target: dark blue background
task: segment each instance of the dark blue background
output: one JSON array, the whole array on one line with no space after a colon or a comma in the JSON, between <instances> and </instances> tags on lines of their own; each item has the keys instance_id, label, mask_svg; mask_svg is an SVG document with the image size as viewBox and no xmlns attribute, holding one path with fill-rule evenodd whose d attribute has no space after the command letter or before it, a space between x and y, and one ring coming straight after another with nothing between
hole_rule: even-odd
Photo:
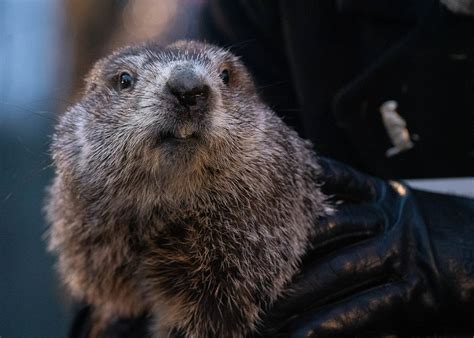
<instances>
[{"instance_id":1,"label":"dark blue background","mask_svg":"<svg viewBox=\"0 0 474 338\"><path fill-rule=\"evenodd\" d=\"M50 1L0 0L0 268L0 337L60 337L65 335L70 319L67 302L62 294L53 269L54 258L46 252L46 244L42 237L46 227L42 211L45 188L52 176L48 151L49 140L56 111L61 108L69 90L67 73L60 74L59 59L65 49L62 40L63 27L60 1Z\"/></svg>"}]
</instances>

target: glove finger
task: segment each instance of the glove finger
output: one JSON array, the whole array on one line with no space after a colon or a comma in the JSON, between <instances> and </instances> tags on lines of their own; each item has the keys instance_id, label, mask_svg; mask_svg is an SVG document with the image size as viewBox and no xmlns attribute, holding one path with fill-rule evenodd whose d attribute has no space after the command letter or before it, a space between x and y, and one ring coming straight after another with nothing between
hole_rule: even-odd
<instances>
[{"instance_id":1,"label":"glove finger","mask_svg":"<svg viewBox=\"0 0 474 338\"><path fill-rule=\"evenodd\" d=\"M394 330L396 325L392 321L403 308L408 297L408 289L404 283L400 282L396 282L379 286L360 293L350 298L340 302L312 312L308 312L300 317L293 320L289 326L290 336L295 338L346 335L353 335L359 333L368 332L382 329L388 331Z\"/></svg>"},{"instance_id":2,"label":"glove finger","mask_svg":"<svg viewBox=\"0 0 474 338\"><path fill-rule=\"evenodd\" d=\"M321 306L333 302L359 290L378 284L387 279L389 270L386 263L391 258L379 242L367 241L360 244L347 248L341 253L330 255L303 267L302 273L298 277L291 285L287 296L277 302L268 314L267 321L270 326L281 325L283 319L291 315L296 315L316 306Z\"/></svg>"},{"instance_id":3,"label":"glove finger","mask_svg":"<svg viewBox=\"0 0 474 338\"><path fill-rule=\"evenodd\" d=\"M308 256L312 259L320 256L341 247L356 243L375 236L384 230L386 219L383 212L377 205L371 204L348 204L339 206L334 214L319 220L315 228L314 236L312 237L311 250Z\"/></svg>"},{"instance_id":4,"label":"glove finger","mask_svg":"<svg viewBox=\"0 0 474 338\"><path fill-rule=\"evenodd\" d=\"M80 308L77 312L74 317L73 322L70 328L68 336L70 338L85 338L89 337L92 326L92 309L90 305L82 304L81 303Z\"/></svg>"},{"instance_id":5,"label":"glove finger","mask_svg":"<svg viewBox=\"0 0 474 338\"><path fill-rule=\"evenodd\" d=\"M318 161L322 169L321 178L323 182L322 189L323 192L337 200L341 200L347 202L362 202L375 201L377 197L377 180L373 177L362 173L349 166L328 158L321 157Z\"/></svg>"},{"instance_id":6,"label":"glove finger","mask_svg":"<svg viewBox=\"0 0 474 338\"><path fill-rule=\"evenodd\" d=\"M149 333L150 319L145 315L137 317L125 318L120 318L109 324L104 331L102 335L103 338L151 338L151 334Z\"/></svg>"}]
</instances>

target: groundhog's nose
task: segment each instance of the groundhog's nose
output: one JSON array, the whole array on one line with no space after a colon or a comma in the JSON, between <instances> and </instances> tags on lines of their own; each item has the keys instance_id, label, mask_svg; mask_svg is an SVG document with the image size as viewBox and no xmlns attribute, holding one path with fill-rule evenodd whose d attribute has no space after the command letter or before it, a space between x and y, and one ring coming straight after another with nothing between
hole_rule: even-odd
<instances>
[{"instance_id":1,"label":"groundhog's nose","mask_svg":"<svg viewBox=\"0 0 474 338\"><path fill-rule=\"evenodd\" d=\"M206 104L209 93L209 86L205 84L201 77L196 74L193 69L186 67L177 67L173 69L167 82L167 86L170 93L176 97L181 104L189 107L193 106L202 107Z\"/></svg>"}]
</instances>

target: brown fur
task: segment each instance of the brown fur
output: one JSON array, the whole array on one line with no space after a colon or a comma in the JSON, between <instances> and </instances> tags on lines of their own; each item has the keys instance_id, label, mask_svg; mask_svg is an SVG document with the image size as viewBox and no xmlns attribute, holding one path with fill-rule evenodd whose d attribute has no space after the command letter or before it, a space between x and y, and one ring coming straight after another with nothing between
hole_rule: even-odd
<instances>
[{"instance_id":1,"label":"brown fur","mask_svg":"<svg viewBox=\"0 0 474 338\"><path fill-rule=\"evenodd\" d=\"M302 140L277 117L258 97L250 76L240 61L230 53L216 47L196 42L179 42L164 48L150 44L126 48L98 62L86 80L87 88L81 100L62 116L57 127L52 148L57 175L50 189L47 210L50 223L49 246L59 257L58 268L62 278L74 296L94 305L98 323L104 323L117 316L132 316L146 312L154 314L156 325L153 330L155 336L166 336L177 328L190 338L215 337L242 337L255 330L260 316L277 297L297 271L300 258L306 250L316 220L329 209L319 188L317 177L319 169L310 145ZM184 118L176 112L181 108L163 90L170 72L176 65L190 67L200 74L211 89L208 105L205 112ZM179 144L160 142L160 131L193 130L199 137ZM125 70L134 74L137 80L133 89L121 91L115 87L117 74ZM226 86L218 76L224 67L230 71L230 82ZM102 324L97 324L95 331L100 336Z\"/></svg>"}]
</instances>

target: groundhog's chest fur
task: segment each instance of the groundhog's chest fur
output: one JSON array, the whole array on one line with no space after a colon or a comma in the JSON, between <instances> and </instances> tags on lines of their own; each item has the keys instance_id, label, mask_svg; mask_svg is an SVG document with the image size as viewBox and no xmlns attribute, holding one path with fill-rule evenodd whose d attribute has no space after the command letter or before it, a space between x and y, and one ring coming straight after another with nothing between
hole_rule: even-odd
<instances>
[{"instance_id":1,"label":"groundhog's chest fur","mask_svg":"<svg viewBox=\"0 0 474 338\"><path fill-rule=\"evenodd\" d=\"M288 272L296 270L296 265L305 248L307 234L301 230L301 224L311 224L314 220L313 208L318 201L286 190L276 185L270 196L260 195L261 200L247 196L240 200L232 199L231 194L214 196L212 208L202 207L199 211L183 210L168 215L162 210L158 210L155 218L146 223L132 222L112 227L105 226L84 230L81 225L71 223L60 261L61 270L66 279L75 281L70 285L77 296L91 300L96 306L113 315L130 316L156 311L161 319L166 321L168 327L190 327L197 328L195 336L207 331L206 325L214 325L211 332L245 332L256 320L260 314L260 307L270 303L281 291L287 281Z\"/></svg>"}]
</instances>

